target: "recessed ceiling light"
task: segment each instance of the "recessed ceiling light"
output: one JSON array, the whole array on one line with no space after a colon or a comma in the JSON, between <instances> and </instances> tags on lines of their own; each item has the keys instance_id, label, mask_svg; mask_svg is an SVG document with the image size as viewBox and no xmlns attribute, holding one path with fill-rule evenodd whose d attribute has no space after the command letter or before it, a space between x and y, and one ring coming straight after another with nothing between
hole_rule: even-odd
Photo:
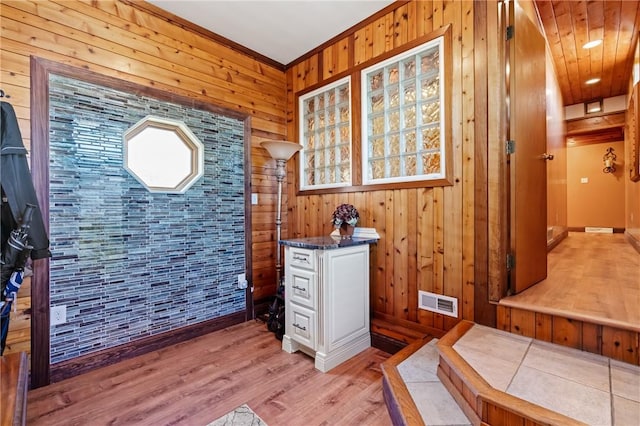
<instances>
[{"instance_id":1,"label":"recessed ceiling light","mask_svg":"<svg viewBox=\"0 0 640 426\"><path fill-rule=\"evenodd\" d=\"M602 39L596 39L598 40L593 40L584 44L583 47L585 49L590 49L599 45L602 43Z\"/></svg>"},{"instance_id":2,"label":"recessed ceiling light","mask_svg":"<svg viewBox=\"0 0 640 426\"><path fill-rule=\"evenodd\" d=\"M600 78L593 78L586 81L585 84L589 85L594 84L600 82Z\"/></svg>"}]
</instances>

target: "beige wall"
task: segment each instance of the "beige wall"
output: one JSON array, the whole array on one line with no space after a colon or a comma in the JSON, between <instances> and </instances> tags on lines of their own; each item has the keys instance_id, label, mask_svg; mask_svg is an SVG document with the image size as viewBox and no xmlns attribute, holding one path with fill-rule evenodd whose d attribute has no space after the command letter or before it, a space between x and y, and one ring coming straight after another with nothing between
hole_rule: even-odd
<instances>
[{"instance_id":1,"label":"beige wall","mask_svg":"<svg viewBox=\"0 0 640 426\"><path fill-rule=\"evenodd\" d=\"M567 164L568 224L569 228L580 227L602 227L625 228L625 181L626 177L624 162L624 142L581 145L567 148ZM615 173L604 173L603 157L608 147L614 148L614 152L617 156ZM589 183L581 183L581 178L587 178Z\"/></svg>"},{"instance_id":2,"label":"beige wall","mask_svg":"<svg viewBox=\"0 0 640 426\"><path fill-rule=\"evenodd\" d=\"M554 155L554 159L547 162L547 227L553 227L553 236L555 237L567 229L567 152L565 140L566 129L564 109L562 96L550 53L547 49L546 61L547 111L547 153Z\"/></svg>"}]
</instances>

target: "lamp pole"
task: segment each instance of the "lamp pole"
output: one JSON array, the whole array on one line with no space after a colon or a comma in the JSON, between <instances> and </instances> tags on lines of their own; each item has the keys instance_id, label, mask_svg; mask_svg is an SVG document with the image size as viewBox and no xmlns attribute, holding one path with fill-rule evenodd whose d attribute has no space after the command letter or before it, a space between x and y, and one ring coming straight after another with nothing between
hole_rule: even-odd
<instances>
[{"instance_id":1,"label":"lamp pole","mask_svg":"<svg viewBox=\"0 0 640 426\"><path fill-rule=\"evenodd\" d=\"M276 227L276 282L278 286L281 284L282 272L281 252L282 252L279 242L281 238L281 224L282 226L281 213L282 187L282 183L286 174L285 166L287 161L283 159L276 159L276 171L275 175L277 180L277 204Z\"/></svg>"},{"instance_id":2,"label":"lamp pole","mask_svg":"<svg viewBox=\"0 0 640 426\"><path fill-rule=\"evenodd\" d=\"M275 174L277 181L277 203L276 226L276 285L280 287L282 278L282 271L281 248L279 242L281 238L281 228L282 222L281 215L282 193L282 183L286 175L286 162L298 151L303 147L295 142L272 140L270 141L263 141L261 144L269 153L272 158L276 160L276 169Z\"/></svg>"}]
</instances>

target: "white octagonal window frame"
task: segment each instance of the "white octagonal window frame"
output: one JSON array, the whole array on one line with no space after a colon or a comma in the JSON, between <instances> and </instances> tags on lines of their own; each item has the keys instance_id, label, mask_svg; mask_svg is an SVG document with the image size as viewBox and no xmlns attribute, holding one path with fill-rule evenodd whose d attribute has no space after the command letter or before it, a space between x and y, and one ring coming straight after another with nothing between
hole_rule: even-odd
<instances>
[{"instance_id":1,"label":"white octagonal window frame","mask_svg":"<svg viewBox=\"0 0 640 426\"><path fill-rule=\"evenodd\" d=\"M181 121L151 116L147 116L128 129L123 136L123 167L150 192L175 193L184 193L204 174L204 146L188 127Z\"/></svg>"}]
</instances>

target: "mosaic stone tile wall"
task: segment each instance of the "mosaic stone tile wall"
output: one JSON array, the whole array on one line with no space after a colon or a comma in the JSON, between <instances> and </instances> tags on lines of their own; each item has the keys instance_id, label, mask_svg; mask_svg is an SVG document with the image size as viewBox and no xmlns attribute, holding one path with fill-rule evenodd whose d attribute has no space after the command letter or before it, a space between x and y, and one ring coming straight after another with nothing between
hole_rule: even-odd
<instances>
[{"instance_id":1,"label":"mosaic stone tile wall","mask_svg":"<svg viewBox=\"0 0 640 426\"><path fill-rule=\"evenodd\" d=\"M237 289L237 275L245 272L243 123L238 120L183 106L123 92L51 74L50 82L50 237L53 256L50 265L50 286L51 306L67 305L67 323L51 327L51 362L55 363L210 319L245 310L245 291ZM150 193L122 167L122 134L146 115L182 120L205 146L204 175L184 194Z\"/></svg>"}]
</instances>

